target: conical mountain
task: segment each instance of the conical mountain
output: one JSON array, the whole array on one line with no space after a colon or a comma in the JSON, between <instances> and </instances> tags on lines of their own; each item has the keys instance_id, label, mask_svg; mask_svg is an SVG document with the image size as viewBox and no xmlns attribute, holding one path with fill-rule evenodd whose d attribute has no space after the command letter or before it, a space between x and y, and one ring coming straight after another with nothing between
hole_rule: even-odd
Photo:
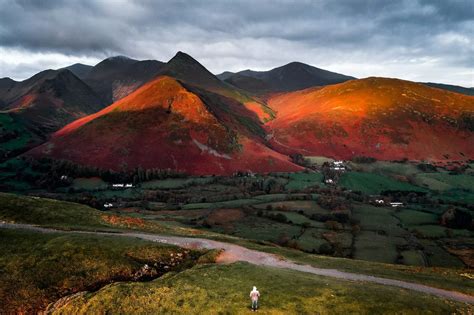
<instances>
[{"instance_id":1,"label":"conical mountain","mask_svg":"<svg viewBox=\"0 0 474 315\"><path fill-rule=\"evenodd\" d=\"M75 121L54 134L49 142L33 150L30 154L72 161L76 163L107 169L127 170L139 167L146 169L156 168L173 170L190 174L231 174L237 170L247 170L263 172L275 170L296 170L300 168L291 163L288 158L266 147L260 137L253 134L247 126L243 126L224 113L214 114L221 105L209 100L204 101L200 95L188 89L175 79L167 76L160 76L140 88L131 94L97 113Z\"/></svg>"}]
</instances>

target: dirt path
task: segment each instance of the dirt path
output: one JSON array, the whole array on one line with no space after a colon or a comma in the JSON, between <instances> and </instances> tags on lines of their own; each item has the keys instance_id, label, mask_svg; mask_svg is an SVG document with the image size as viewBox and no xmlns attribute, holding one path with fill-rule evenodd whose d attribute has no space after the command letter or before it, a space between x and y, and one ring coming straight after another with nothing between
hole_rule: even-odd
<instances>
[{"instance_id":1,"label":"dirt path","mask_svg":"<svg viewBox=\"0 0 474 315\"><path fill-rule=\"evenodd\" d=\"M318 268L307 265L301 265L285 259L281 259L272 254L262 252L248 249L244 247L228 243L205 239L174 236L169 236L136 232L118 233L95 232L75 231L62 231L25 224L16 224L0 223L0 228L15 229L24 229L46 233L77 233L101 235L111 235L125 237L133 237L156 242L175 245L186 248L205 249L222 249L224 250L218 259L217 263L230 263L238 261L242 261L257 265L288 269L341 279L353 281L362 281L375 283L388 286L393 286L416 291L460 302L474 304L474 296L458 292L441 289L419 284L403 281L367 275L345 272L334 269L330 269Z\"/></svg>"}]
</instances>

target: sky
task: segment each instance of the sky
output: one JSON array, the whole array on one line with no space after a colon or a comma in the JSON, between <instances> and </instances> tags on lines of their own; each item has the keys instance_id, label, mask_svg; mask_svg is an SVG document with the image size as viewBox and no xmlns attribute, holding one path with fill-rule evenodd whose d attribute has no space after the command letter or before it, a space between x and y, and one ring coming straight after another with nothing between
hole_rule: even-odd
<instances>
[{"instance_id":1,"label":"sky","mask_svg":"<svg viewBox=\"0 0 474 315\"><path fill-rule=\"evenodd\" d=\"M123 55L138 59L152 59L167 61L178 51L185 51L214 73L247 69L266 70L294 61L299 61L321 68L361 78L371 76L394 77L416 81L439 82L474 87L474 0L327 0L300 1L266 0L201 0L197 1L149 0L0 0L0 76L23 80L44 69L59 68L78 62L93 65L110 56Z\"/></svg>"}]
</instances>

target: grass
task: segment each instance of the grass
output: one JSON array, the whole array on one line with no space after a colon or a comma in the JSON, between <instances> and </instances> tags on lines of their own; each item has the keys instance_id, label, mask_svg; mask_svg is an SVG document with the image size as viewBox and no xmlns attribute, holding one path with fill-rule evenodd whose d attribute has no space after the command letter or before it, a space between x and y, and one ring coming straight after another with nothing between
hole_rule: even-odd
<instances>
[{"instance_id":1,"label":"grass","mask_svg":"<svg viewBox=\"0 0 474 315\"><path fill-rule=\"evenodd\" d=\"M249 216L238 222L234 224L235 228L232 234L236 236L241 237L252 240L271 241L276 241L280 235L284 234L291 238L296 238L300 233L301 227L289 224L281 223L273 221L269 219Z\"/></svg>"},{"instance_id":2,"label":"grass","mask_svg":"<svg viewBox=\"0 0 474 315\"><path fill-rule=\"evenodd\" d=\"M306 188L318 185L322 185L323 177L322 173L289 173L289 180L285 187L287 190L294 191L298 191L303 190Z\"/></svg>"},{"instance_id":3,"label":"grass","mask_svg":"<svg viewBox=\"0 0 474 315\"><path fill-rule=\"evenodd\" d=\"M374 173L387 176L396 176L400 175L407 176L412 176L422 172L418 169L416 165L408 163L397 163L385 161L376 161L373 163L358 163L350 162L351 167L355 170L365 172Z\"/></svg>"},{"instance_id":4,"label":"grass","mask_svg":"<svg viewBox=\"0 0 474 315\"><path fill-rule=\"evenodd\" d=\"M411 230L418 234L420 237L433 239L447 237L447 228L439 225L421 225L419 226L414 226L410 227L410 231Z\"/></svg>"},{"instance_id":5,"label":"grass","mask_svg":"<svg viewBox=\"0 0 474 315\"><path fill-rule=\"evenodd\" d=\"M320 165L320 166L326 162L332 162L335 160L333 159L321 156L305 156L305 159L309 160L309 162L313 164Z\"/></svg>"},{"instance_id":6,"label":"grass","mask_svg":"<svg viewBox=\"0 0 474 315\"><path fill-rule=\"evenodd\" d=\"M271 202L280 201L287 200L285 199L289 196L286 194L268 194L264 195L259 195L254 197L254 199L261 200L267 202Z\"/></svg>"},{"instance_id":7,"label":"grass","mask_svg":"<svg viewBox=\"0 0 474 315\"><path fill-rule=\"evenodd\" d=\"M0 304L4 313L35 313L44 309L50 303L62 297L79 291L96 289L113 281L119 281L130 280L137 276L137 273L146 263L154 269L149 274L158 276L170 269L180 269L192 265L203 252L186 250L173 246L163 245L131 238L122 238L111 236L98 236L79 234L48 234L19 230L0 230L0 253L0 271ZM179 253L183 259L175 260Z\"/></svg>"},{"instance_id":8,"label":"grass","mask_svg":"<svg viewBox=\"0 0 474 315\"><path fill-rule=\"evenodd\" d=\"M192 185L203 185L212 183L215 179L212 177L205 177L201 178L197 177L198 178L174 178L158 180L154 180L142 183L141 187L145 189L178 189L185 188Z\"/></svg>"},{"instance_id":9,"label":"grass","mask_svg":"<svg viewBox=\"0 0 474 315\"><path fill-rule=\"evenodd\" d=\"M280 247L261 244L247 240L225 235L212 233L207 231L198 231L187 228L164 228L161 224L145 221L144 224L127 225L126 217L110 215L108 221L104 221L99 215L104 213L82 205L39 198L34 198L0 193L0 220L21 222L66 228L101 230L114 229L130 229L153 232L202 237L233 243L249 248L276 254L298 262L324 268L333 268L345 271L372 275L410 281L447 289L474 294L474 283L460 275L466 271L455 268L416 268L400 265L389 265L366 261L311 255L295 250ZM290 236L298 236L301 228L285 224L281 224L267 219L250 216L244 224L238 227L240 236L258 240L272 239L285 231ZM463 267L462 263L457 258L442 251L450 259L454 266ZM435 259L442 256L434 255Z\"/></svg>"},{"instance_id":10,"label":"grass","mask_svg":"<svg viewBox=\"0 0 474 315\"><path fill-rule=\"evenodd\" d=\"M450 202L455 202L462 201L469 204L474 204L474 191L465 190L453 189L449 189L451 190L443 191L441 194L437 195L439 199Z\"/></svg>"},{"instance_id":11,"label":"grass","mask_svg":"<svg viewBox=\"0 0 474 315\"><path fill-rule=\"evenodd\" d=\"M203 203L193 203L187 204L182 206L182 209L186 210L199 209L223 208L239 208L248 205L252 205L264 202L264 199L260 198L255 198L253 199L238 199L218 202L210 203L207 202Z\"/></svg>"},{"instance_id":12,"label":"grass","mask_svg":"<svg viewBox=\"0 0 474 315\"><path fill-rule=\"evenodd\" d=\"M26 148L33 139L34 138L30 131L20 122L13 118L10 114L6 113L0 113L0 131L4 130L7 132L17 132L18 136L8 141L0 143L0 149L7 151L20 150Z\"/></svg>"},{"instance_id":13,"label":"grass","mask_svg":"<svg viewBox=\"0 0 474 315\"><path fill-rule=\"evenodd\" d=\"M94 192L93 195L99 198L112 198L119 197L117 198L136 199L140 199L142 195L142 191L140 189L134 188L129 188L125 189L119 189L115 190L113 189Z\"/></svg>"},{"instance_id":14,"label":"grass","mask_svg":"<svg viewBox=\"0 0 474 315\"><path fill-rule=\"evenodd\" d=\"M261 292L259 312L263 314L373 314L392 313L403 314L438 313L452 313L467 312L468 306L405 290L372 284L344 281L288 270L255 266L244 263L236 263L228 265L205 265L197 266L180 273L145 283L121 283L110 285L97 292L80 295L64 306L56 310L53 314L83 314L87 313L102 314L112 313L129 314L133 313L148 314L245 314L250 312L249 292L254 284Z\"/></svg>"},{"instance_id":15,"label":"grass","mask_svg":"<svg viewBox=\"0 0 474 315\"><path fill-rule=\"evenodd\" d=\"M107 189L108 185L108 184L98 177L93 177L89 178L77 178L73 180L72 187L77 190L94 190Z\"/></svg>"},{"instance_id":16,"label":"grass","mask_svg":"<svg viewBox=\"0 0 474 315\"><path fill-rule=\"evenodd\" d=\"M462 174L456 175L452 175L448 173L423 173L425 174L420 174L415 177L415 181L421 186L425 186L432 190L445 191L454 189L461 190L467 190L474 191L474 176L470 175Z\"/></svg>"},{"instance_id":17,"label":"grass","mask_svg":"<svg viewBox=\"0 0 474 315\"><path fill-rule=\"evenodd\" d=\"M430 266L451 267L463 267L463 263L456 257L450 254L442 248L435 242L431 240L420 240L420 242L423 246L427 257L428 263Z\"/></svg>"},{"instance_id":18,"label":"grass","mask_svg":"<svg viewBox=\"0 0 474 315\"><path fill-rule=\"evenodd\" d=\"M401 265L388 264L371 261L358 260L305 254L299 251L286 248L250 243L246 241L237 241L237 243L246 247L279 255L300 263L310 265L315 267L336 269L344 271L384 277L429 285L435 287L462 292L470 294L474 294L474 282L462 276L463 273L471 271L464 269L458 269L463 267L462 263L455 257L443 251L447 256L443 257L451 260L442 265L437 266L446 266L453 262L452 268L426 267L416 267ZM424 246L427 240L421 240ZM441 250L438 246L434 246L436 250Z\"/></svg>"},{"instance_id":19,"label":"grass","mask_svg":"<svg viewBox=\"0 0 474 315\"><path fill-rule=\"evenodd\" d=\"M406 231L399 227L399 220L393 216L394 210L390 209L391 208L377 207L366 205L359 204L354 207L353 212L353 217L359 221L359 224L362 230L371 231L384 231L387 235L394 236L402 236L406 234Z\"/></svg>"},{"instance_id":20,"label":"grass","mask_svg":"<svg viewBox=\"0 0 474 315\"><path fill-rule=\"evenodd\" d=\"M325 225L320 222L316 221L310 219L305 216L298 213L285 211L271 211L267 213L274 213L272 214L280 213L284 215L290 223L297 225L302 225L306 223L309 224L314 227L320 227Z\"/></svg>"},{"instance_id":21,"label":"grass","mask_svg":"<svg viewBox=\"0 0 474 315\"><path fill-rule=\"evenodd\" d=\"M402 210L393 214L402 222L404 226L409 227L420 225L437 224L439 220L437 215L430 213L405 209Z\"/></svg>"},{"instance_id":22,"label":"grass","mask_svg":"<svg viewBox=\"0 0 474 315\"><path fill-rule=\"evenodd\" d=\"M286 209L292 211L297 211L302 210L305 214L309 216L313 214L328 214L329 211L320 207L315 201L309 200L292 200L290 201L280 201L256 205L255 207L259 209L265 209L269 206L275 210L282 209Z\"/></svg>"},{"instance_id":23,"label":"grass","mask_svg":"<svg viewBox=\"0 0 474 315\"><path fill-rule=\"evenodd\" d=\"M87 206L74 203L44 198L23 196L5 193L0 193L0 220L16 223L34 224L61 229L95 230L106 231L115 231L123 229L136 229L158 233L162 233L171 230L160 224L126 216L120 216L100 211Z\"/></svg>"},{"instance_id":24,"label":"grass","mask_svg":"<svg viewBox=\"0 0 474 315\"><path fill-rule=\"evenodd\" d=\"M397 245L402 244L406 241L403 238L389 237L372 232L368 231L361 231L357 236L355 240L355 249L354 258L358 259L374 261L386 263L395 263L398 255L397 249Z\"/></svg>"},{"instance_id":25,"label":"grass","mask_svg":"<svg viewBox=\"0 0 474 315\"><path fill-rule=\"evenodd\" d=\"M20 223L35 224L51 226L58 226L70 228L104 228L109 226L101 219L102 213L95 209L79 204L43 198L22 196L4 193L0 193L0 219L2 220Z\"/></svg>"},{"instance_id":26,"label":"grass","mask_svg":"<svg viewBox=\"0 0 474 315\"><path fill-rule=\"evenodd\" d=\"M394 179L381 175L371 173L359 172L350 172L343 174L339 181L339 185L347 189L348 189L374 195L382 193L384 191L410 191L421 192L425 191L425 189L415 186L405 182L398 181Z\"/></svg>"},{"instance_id":27,"label":"grass","mask_svg":"<svg viewBox=\"0 0 474 315\"><path fill-rule=\"evenodd\" d=\"M327 243L327 242L321 235L322 230L313 228L307 228L303 234L298 238L298 245L302 250L310 252L314 252L312 251L318 252L319 249L322 244Z\"/></svg>"},{"instance_id":28,"label":"grass","mask_svg":"<svg viewBox=\"0 0 474 315\"><path fill-rule=\"evenodd\" d=\"M422 252L418 250L405 250L407 251L402 251L401 254L402 255L404 264L412 266L425 266L425 261L424 256Z\"/></svg>"}]
</instances>

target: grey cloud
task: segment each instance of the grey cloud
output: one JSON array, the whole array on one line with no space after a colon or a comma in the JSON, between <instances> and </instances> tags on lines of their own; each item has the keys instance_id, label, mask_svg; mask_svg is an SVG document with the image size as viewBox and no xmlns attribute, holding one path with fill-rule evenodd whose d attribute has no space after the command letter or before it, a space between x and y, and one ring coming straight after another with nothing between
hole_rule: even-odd
<instances>
[{"instance_id":1,"label":"grey cloud","mask_svg":"<svg viewBox=\"0 0 474 315\"><path fill-rule=\"evenodd\" d=\"M0 0L0 47L29 50L33 52L58 52L69 56L82 55L98 58L116 54L123 54L138 58L154 58L165 61L178 50L184 50L201 60L213 71L234 70L251 67L265 68L296 60L318 65L334 65L341 59L363 64L370 62L385 63L427 59L438 60L439 69L455 68L465 72L474 67L474 8L471 0L404 0L400 1L378 0L308 1L260 0L221 1L211 0L192 1L148 0L127 1L117 0L104 1L80 0L62 1Z\"/></svg>"}]
</instances>

